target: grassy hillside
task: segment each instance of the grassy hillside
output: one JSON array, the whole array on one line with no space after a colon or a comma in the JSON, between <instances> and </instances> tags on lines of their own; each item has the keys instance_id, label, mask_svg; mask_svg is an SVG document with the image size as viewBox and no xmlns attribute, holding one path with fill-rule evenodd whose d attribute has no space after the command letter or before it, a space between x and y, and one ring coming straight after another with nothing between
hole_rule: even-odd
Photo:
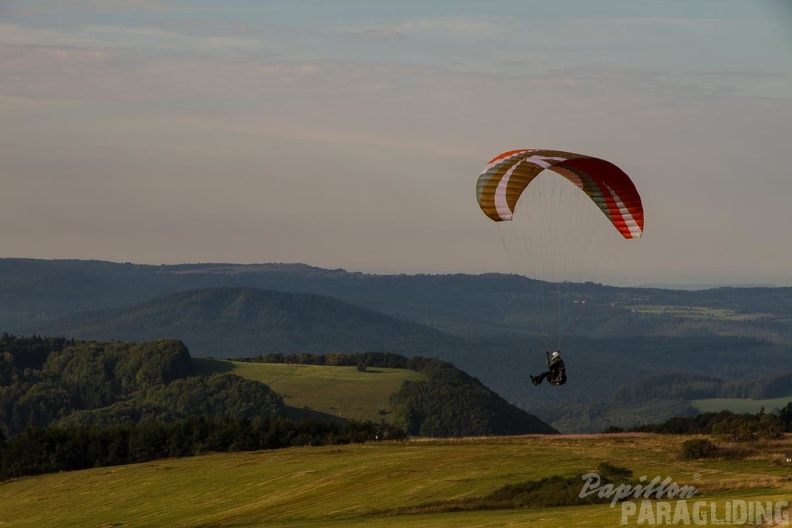
<instances>
[{"instance_id":1,"label":"grassy hillside","mask_svg":"<svg viewBox=\"0 0 792 528\"><path fill-rule=\"evenodd\" d=\"M284 397L284 404L296 411L308 410L355 420L387 421L387 414L380 414L381 410L389 410L389 396L398 391L404 381L427 381L427 375L411 370L405 369L371 368L361 373L355 367L337 366L237 362L199 358L194 358L193 362L202 373L229 371L242 377L264 383Z\"/></svg>"},{"instance_id":2,"label":"grassy hillside","mask_svg":"<svg viewBox=\"0 0 792 528\"><path fill-rule=\"evenodd\" d=\"M788 500L792 489L789 469L779 462L781 454L792 446L792 437L758 446L755 454L743 460L682 461L678 454L685 437L628 434L623 435L485 438L288 449L262 452L213 455L20 479L0 485L0 522L5 527L115 526L234 527L422 527L492 526L609 527L620 525L621 508L604 505L553 508L407 514L397 509L440 501L486 495L501 486L554 475L573 476L595 468L603 460L632 469L635 475L670 477L680 485L693 485L699 490L695 500L714 501L722 507L727 500Z\"/></svg>"},{"instance_id":3,"label":"grassy hillside","mask_svg":"<svg viewBox=\"0 0 792 528\"><path fill-rule=\"evenodd\" d=\"M284 396L289 418L313 418L364 419L395 424L408 434L426 437L451 437L528 434L552 434L558 431L531 414L514 406L470 376L449 363L430 358L414 357L410 359L396 355L376 359L377 353L357 355L304 356L305 363L278 363L274 364L225 361L210 359L195 359L198 370L206 373L230 371L248 378L261 381ZM370 365L364 373L348 363L349 359L369 356ZM314 362L332 356L333 365Z\"/></svg>"}]
</instances>

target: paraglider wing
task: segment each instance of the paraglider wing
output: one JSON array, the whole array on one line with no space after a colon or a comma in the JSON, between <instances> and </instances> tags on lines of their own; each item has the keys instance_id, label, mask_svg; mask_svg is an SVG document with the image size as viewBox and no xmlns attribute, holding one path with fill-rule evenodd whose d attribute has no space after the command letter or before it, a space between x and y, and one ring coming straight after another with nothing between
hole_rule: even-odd
<instances>
[{"instance_id":1,"label":"paraglider wing","mask_svg":"<svg viewBox=\"0 0 792 528\"><path fill-rule=\"evenodd\" d=\"M563 151L536 149L522 149L504 152L491 160L480 175L477 184L477 198L482 211L494 221L508 221L512 219L517 202L526 187L545 169L552 170L567 179L588 195L625 239L640 238L644 227L643 207L637 189L627 174L610 162L599 158Z\"/></svg>"}]
</instances>

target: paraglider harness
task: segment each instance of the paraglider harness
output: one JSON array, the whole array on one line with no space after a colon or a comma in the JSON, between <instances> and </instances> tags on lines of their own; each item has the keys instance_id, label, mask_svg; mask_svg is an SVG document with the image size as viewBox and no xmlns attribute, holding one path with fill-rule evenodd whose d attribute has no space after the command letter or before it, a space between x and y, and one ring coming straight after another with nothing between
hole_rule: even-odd
<instances>
[{"instance_id":1,"label":"paraglider harness","mask_svg":"<svg viewBox=\"0 0 792 528\"><path fill-rule=\"evenodd\" d=\"M550 384L557 386L565 384L567 380L567 377L565 371L565 365L560 356L552 360L550 358L550 352L546 350L546 357L547 355L546 363L548 367L549 373L547 380Z\"/></svg>"}]
</instances>

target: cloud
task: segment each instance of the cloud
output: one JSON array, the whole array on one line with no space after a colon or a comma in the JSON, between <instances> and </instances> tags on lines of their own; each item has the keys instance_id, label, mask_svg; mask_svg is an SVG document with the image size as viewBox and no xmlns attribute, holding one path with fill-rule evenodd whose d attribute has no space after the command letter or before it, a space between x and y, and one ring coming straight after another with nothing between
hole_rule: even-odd
<instances>
[{"instance_id":1,"label":"cloud","mask_svg":"<svg viewBox=\"0 0 792 528\"><path fill-rule=\"evenodd\" d=\"M630 120L645 120L642 126L669 126L682 110L693 119L703 119L718 100L702 105L703 93L693 84L679 84L652 71L589 66L505 75L452 71L443 67L346 61L280 61L261 55L228 57L172 52L142 53L122 47L75 46L87 34L44 31L43 37L35 31L27 33L28 43L66 41L73 46L5 45L4 77L0 81L0 92L8 97L49 100L57 99L114 104L117 113L169 116L203 128L317 140L361 142L463 153L480 144L495 146L522 137L521 143L535 136L565 138L567 129L599 137L603 127L628 128ZM0 29L0 40L13 43L13 33ZM160 32L136 30L135 39Z\"/></svg>"},{"instance_id":2,"label":"cloud","mask_svg":"<svg viewBox=\"0 0 792 528\"><path fill-rule=\"evenodd\" d=\"M514 22L505 17L496 17L481 15L458 15L453 16L430 18L422 18L402 23L396 26L396 30L401 33L412 36L419 36L436 40L447 39L473 42L488 41L504 36L513 26Z\"/></svg>"},{"instance_id":3,"label":"cloud","mask_svg":"<svg viewBox=\"0 0 792 528\"><path fill-rule=\"evenodd\" d=\"M336 37L342 40L358 44L368 44L374 42L380 42L399 41L405 39L405 34L395 29L387 28L372 28L361 30L344 30L336 32Z\"/></svg>"},{"instance_id":4,"label":"cloud","mask_svg":"<svg viewBox=\"0 0 792 528\"><path fill-rule=\"evenodd\" d=\"M11 0L0 3L0 11L5 11L7 15L26 16L34 16L81 12L86 13L123 13L141 11L160 11L168 9L168 5L159 0L27 0L23 2L19 0Z\"/></svg>"},{"instance_id":5,"label":"cloud","mask_svg":"<svg viewBox=\"0 0 792 528\"><path fill-rule=\"evenodd\" d=\"M707 71L689 72L688 75L695 76L731 80L736 79L740 80L749 79L756 79L760 80L767 79L785 79L789 77L785 72L779 71L771 72L747 69L745 70L733 70L711 71Z\"/></svg>"},{"instance_id":6,"label":"cloud","mask_svg":"<svg viewBox=\"0 0 792 528\"><path fill-rule=\"evenodd\" d=\"M260 34L254 25L243 22L225 20L213 18L180 18L175 20L159 21L159 27L191 35L197 35L201 36L212 35L218 35L227 36L232 35L237 37L241 35L250 36L256 36Z\"/></svg>"},{"instance_id":7,"label":"cloud","mask_svg":"<svg viewBox=\"0 0 792 528\"><path fill-rule=\"evenodd\" d=\"M58 0L49 4L53 7L57 6L66 11L72 11L77 10L95 12L116 12L149 11L153 10L158 11L168 9L167 3L159 0Z\"/></svg>"},{"instance_id":8,"label":"cloud","mask_svg":"<svg viewBox=\"0 0 792 528\"><path fill-rule=\"evenodd\" d=\"M195 52L210 55L224 55L264 51L262 42L253 37L247 37L190 34L151 27L129 27L105 25L85 25L71 28L39 27L27 27L9 24L0 24L0 45L25 46L40 46L74 48L90 48L129 50L141 53Z\"/></svg>"}]
</instances>

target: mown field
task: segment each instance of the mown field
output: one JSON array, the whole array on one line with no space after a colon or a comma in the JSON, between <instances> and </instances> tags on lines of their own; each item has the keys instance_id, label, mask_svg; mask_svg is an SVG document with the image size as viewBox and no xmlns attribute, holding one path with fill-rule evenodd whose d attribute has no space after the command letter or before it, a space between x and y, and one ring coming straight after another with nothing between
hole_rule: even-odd
<instances>
[{"instance_id":1,"label":"mown field","mask_svg":"<svg viewBox=\"0 0 792 528\"><path fill-rule=\"evenodd\" d=\"M122 527L403 527L410 528L499 526L610 527L621 525L621 505L572 506L552 508L419 513L406 513L402 508L485 495L502 486L555 475L576 476L595 469L604 460L633 470L635 476L670 477L678 484L695 486L698 493L694 500L713 501L718 509L730 501L780 501L792 498L792 475L782 453L792 450L792 437L752 446L753 452L741 459L686 461L679 456L685 437L638 434L546 436L430 440L339 446L294 448L248 453L220 454L25 478L0 484L0 527ZM636 516L627 518L627 525L638 525Z\"/></svg>"},{"instance_id":2,"label":"mown field","mask_svg":"<svg viewBox=\"0 0 792 528\"><path fill-rule=\"evenodd\" d=\"M426 375L407 369L371 368L362 373L352 366L334 366L238 362L198 358L192 358L200 372L231 372L242 377L265 383L284 397L284 403L291 409L318 412L346 419L379 421L388 420L389 396L400 389L402 383L407 380L419 381L426 380Z\"/></svg>"}]
</instances>

